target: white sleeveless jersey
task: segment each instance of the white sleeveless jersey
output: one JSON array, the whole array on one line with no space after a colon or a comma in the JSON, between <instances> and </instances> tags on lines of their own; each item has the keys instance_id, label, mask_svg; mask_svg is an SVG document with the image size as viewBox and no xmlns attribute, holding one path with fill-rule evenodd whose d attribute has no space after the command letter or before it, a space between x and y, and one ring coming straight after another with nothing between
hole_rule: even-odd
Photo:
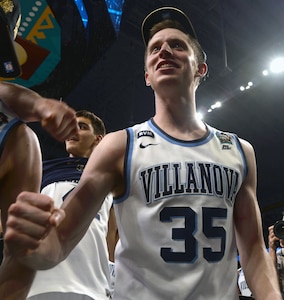
<instances>
[{"instance_id":1,"label":"white sleeveless jersey","mask_svg":"<svg viewBox=\"0 0 284 300\"><path fill-rule=\"evenodd\" d=\"M246 164L244 155L238 139L235 135L221 132L209 126L207 136L199 140L188 142L172 138L159 129L152 119L144 123L127 129L128 139L125 167L127 182L126 194L122 197L114 199L115 209L120 239L116 248L116 278L114 296L114 300L143 299L156 300L160 299L167 300L233 300L238 299L237 286L237 255L235 241L233 219L233 209L236 195L246 174Z\"/></svg>"},{"instance_id":2,"label":"white sleeveless jersey","mask_svg":"<svg viewBox=\"0 0 284 300\"><path fill-rule=\"evenodd\" d=\"M112 204L112 196L107 196L100 210L89 227L85 235L82 239L65 260L50 270L38 271L29 293L28 297L37 295L37 297L31 299L41 299L41 294L52 292L72 293L86 295L96 300L103 300L110 299L109 280L108 251L106 241L106 237L108 225L109 211ZM66 194L76 187L77 183L71 182L63 181L49 184L42 191L42 193L51 196L55 201L55 206L61 206ZM80 220L74 220L74 222L80 222ZM51 294L50 300L53 299Z\"/></svg>"},{"instance_id":3,"label":"white sleeveless jersey","mask_svg":"<svg viewBox=\"0 0 284 300\"><path fill-rule=\"evenodd\" d=\"M239 289L241 293L241 295L249 297L253 295L252 294L247 284L242 268L241 268L237 271L239 271L238 278L238 283Z\"/></svg>"}]
</instances>

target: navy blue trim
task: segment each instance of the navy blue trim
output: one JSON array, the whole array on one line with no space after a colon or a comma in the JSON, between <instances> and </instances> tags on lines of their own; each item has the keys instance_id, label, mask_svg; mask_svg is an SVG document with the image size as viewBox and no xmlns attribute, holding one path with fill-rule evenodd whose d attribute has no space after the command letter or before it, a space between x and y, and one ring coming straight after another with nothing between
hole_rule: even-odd
<instances>
[{"instance_id":1,"label":"navy blue trim","mask_svg":"<svg viewBox=\"0 0 284 300\"><path fill-rule=\"evenodd\" d=\"M238 136L236 134L232 134L232 135L234 138L236 142L236 145L238 149L239 150L242 157L244 168L244 172L243 176L245 177L243 177L245 180L246 175L247 177L248 169L246 156L240 141Z\"/></svg>"},{"instance_id":2,"label":"navy blue trim","mask_svg":"<svg viewBox=\"0 0 284 300\"><path fill-rule=\"evenodd\" d=\"M25 123L22 120L18 119L14 119L12 120L6 124L0 133L0 158L2 155L2 153L4 149L6 141L9 135L10 131L18 125Z\"/></svg>"},{"instance_id":3,"label":"navy blue trim","mask_svg":"<svg viewBox=\"0 0 284 300\"><path fill-rule=\"evenodd\" d=\"M199 139L191 141L186 141L177 139L172 137L165 132L155 123L153 119L151 119L147 121L152 130L164 139L170 143L185 147L194 147L202 145L208 143L214 136L214 131L211 127L204 123L207 129L207 134L203 137Z\"/></svg>"},{"instance_id":4,"label":"navy blue trim","mask_svg":"<svg viewBox=\"0 0 284 300\"><path fill-rule=\"evenodd\" d=\"M124 167L124 172L126 188L125 194L119 197L113 197L113 204L117 204L122 202L126 199L128 198L130 191L130 178L131 166L133 149L134 141L134 133L133 128L128 128L126 129L127 137L127 141L125 154Z\"/></svg>"}]
</instances>

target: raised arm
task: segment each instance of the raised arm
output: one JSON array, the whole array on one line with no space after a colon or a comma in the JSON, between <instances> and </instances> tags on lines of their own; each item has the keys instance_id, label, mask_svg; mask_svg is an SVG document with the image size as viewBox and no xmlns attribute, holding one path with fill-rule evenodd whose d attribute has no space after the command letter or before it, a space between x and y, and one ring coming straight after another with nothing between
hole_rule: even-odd
<instances>
[{"instance_id":1,"label":"raised arm","mask_svg":"<svg viewBox=\"0 0 284 300\"><path fill-rule=\"evenodd\" d=\"M19 85L2 81L0 81L0 98L3 103L23 121L30 122L37 121L41 122L42 127L54 137L60 141L64 141L68 136L75 134L77 130L77 124L75 116L75 111L69 107L63 102L53 99L42 97L37 93L29 89Z\"/></svg>"},{"instance_id":2,"label":"raised arm","mask_svg":"<svg viewBox=\"0 0 284 300\"><path fill-rule=\"evenodd\" d=\"M244 150L248 167L248 173L237 196L235 205L234 218L237 244L242 265L248 285L256 299L270 300L282 299L280 294L276 271L271 259L266 249L263 237L261 218L260 212L256 196L256 187L257 181L255 155L252 147L247 141L242 141L242 146Z\"/></svg>"},{"instance_id":3,"label":"raised arm","mask_svg":"<svg viewBox=\"0 0 284 300\"><path fill-rule=\"evenodd\" d=\"M2 131L1 153L0 156L0 198L1 220L3 227L3 231L5 232L8 209L11 204L15 202L17 196L24 190L31 192L39 192L41 180L42 169L41 152L39 143L36 135L29 126L20 122L14 122L13 118L16 117L25 121L40 121L42 125L52 136L60 141L64 140L77 132L77 124L74 110L69 107L64 103L53 99L48 99L43 97L31 90L15 84L0 81L0 106L5 120L2 126L8 129ZM5 245L5 253L3 261L0 268L0 299L18 300L25 299L35 274L34 271L21 264L14 258L9 255L9 250Z\"/></svg>"},{"instance_id":4,"label":"raised arm","mask_svg":"<svg viewBox=\"0 0 284 300\"><path fill-rule=\"evenodd\" d=\"M10 206L5 240L11 255L26 265L34 269L44 269L52 267L65 258L80 240L83 236L92 220L96 215L106 195L111 192L115 195L121 195L124 191L124 181L123 172L124 158L126 143L126 135L125 131L120 131L106 136L95 149L90 158L85 168L79 183L77 187L71 192L64 202L62 208L65 212L65 217L59 226L56 217L61 216L61 212L54 208L51 200L48 196L31 193L24 193L19 196L16 203ZM49 230L49 234L43 239L43 238ZM45 207L42 206L45 200Z\"/></svg>"}]
</instances>

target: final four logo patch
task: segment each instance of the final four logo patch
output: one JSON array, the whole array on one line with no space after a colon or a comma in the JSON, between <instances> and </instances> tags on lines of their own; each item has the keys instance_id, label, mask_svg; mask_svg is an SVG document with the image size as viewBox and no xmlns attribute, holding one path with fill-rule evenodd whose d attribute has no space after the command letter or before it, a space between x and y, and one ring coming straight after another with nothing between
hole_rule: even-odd
<instances>
[{"instance_id":1,"label":"final four logo patch","mask_svg":"<svg viewBox=\"0 0 284 300\"><path fill-rule=\"evenodd\" d=\"M219 140L221 144L232 144L232 136L229 134L221 132L216 132L216 135Z\"/></svg>"}]
</instances>

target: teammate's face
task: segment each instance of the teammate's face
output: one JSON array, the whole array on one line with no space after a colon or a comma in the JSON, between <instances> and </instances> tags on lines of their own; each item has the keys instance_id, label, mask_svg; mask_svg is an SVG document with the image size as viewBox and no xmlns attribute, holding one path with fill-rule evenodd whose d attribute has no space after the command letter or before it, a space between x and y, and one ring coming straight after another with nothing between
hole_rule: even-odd
<instances>
[{"instance_id":1,"label":"teammate's face","mask_svg":"<svg viewBox=\"0 0 284 300\"><path fill-rule=\"evenodd\" d=\"M162 82L166 82L167 84L176 83L184 84L186 87L192 82L198 69L198 65L196 59L193 49L190 44L189 37L180 30L172 28L167 28L157 32L149 42L147 49L145 65L146 70L145 75L146 84L152 86L155 91L156 85Z\"/></svg>"},{"instance_id":2,"label":"teammate's face","mask_svg":"<svg viewBox=\"0 0 284 300\"><path fill-rule=\"evenodd\" d=\"M68 153L69 153L71 157L89 157L93 149L98 143L100 140L99 136L95 134L90 120L88 118L82 117L77 117L77 121L79 128L78 134L75 136L70 137L66 142L66 149Z\"/></svg>"}]
</instances>

